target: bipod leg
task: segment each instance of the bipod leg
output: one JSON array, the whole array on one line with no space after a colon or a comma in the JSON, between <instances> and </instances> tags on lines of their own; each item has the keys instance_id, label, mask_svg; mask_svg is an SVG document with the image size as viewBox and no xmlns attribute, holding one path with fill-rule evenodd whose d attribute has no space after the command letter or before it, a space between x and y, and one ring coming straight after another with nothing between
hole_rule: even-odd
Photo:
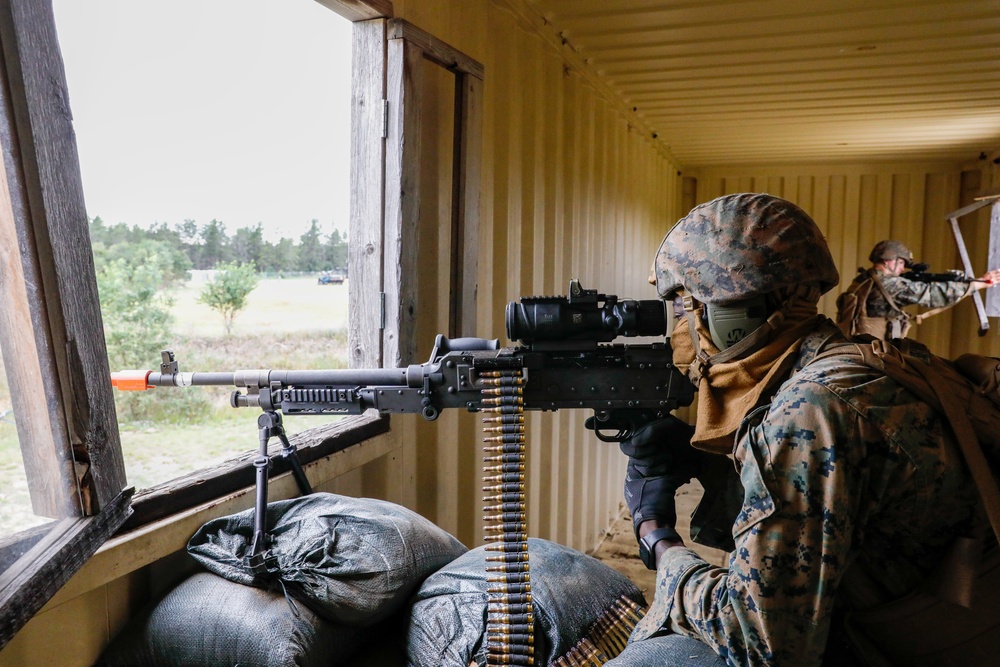
<instances>
[{"instance_id":1,"label":"bipod leg","mask_svg":"<svg viewBox=\"0 0 1000 667\"><path fill-rule=\"evenodd\" d=\"M288 461L294 478L298 486L301 495L307 495L312 493L311 485L308 480L297 456L297 451L290 443L283 428L280 413L274 413L277 418L277 422L274 428L274 433L279 439L283 446L279 456Z\"/></svg>"},{"instance_id":2,"label":"bipod leg","mask_svg":"<svg viewBox=\"0 0 1000 667\"><path fill-rule=\"evenodd\" d=\"M268 455L268 442L274 433L275 423L280 429L280 416L274 412L266 412L258 417L259 437L259 448L258 455L254 460L254 466L256 470L256 486L254 524L254 534L249 556L251 569L255 571L263 566L264 556L268 543L267 526L268 480L271 461Z\"/></svg>"}]
</instances>

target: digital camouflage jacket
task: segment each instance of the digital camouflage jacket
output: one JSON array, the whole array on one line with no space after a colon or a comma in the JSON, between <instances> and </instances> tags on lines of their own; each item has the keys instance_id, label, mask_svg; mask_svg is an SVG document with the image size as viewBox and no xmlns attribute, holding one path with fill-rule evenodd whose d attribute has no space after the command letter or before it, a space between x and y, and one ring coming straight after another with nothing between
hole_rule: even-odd
<instances>
[{"instance_id":1,"label":"digital camouflage jacket","mask_svg":"<svg viewBox=\"0 0 1000 667\"><path fill-rule=\"evenodd\" d=\"M927 282L915 281L899 276L882 275L880 279L885 290L900 307L915 305L926 308L938 308L950 305L962 299L969 291L969 284L965 282L945 282L941 281ZM866 303L868 315L879 317L891 316L896 312L878 289L872 289Z\"/></svg>"},{"instance_id":2,"label":"digital camouflage jacket","mask_svg":"<svg viewBox=\"0 0 1000 667\"><path fill-rule=\"evenodd\" d=\"M970 530L978 498L946 423L927 405L889 379L851 356L824 357L810 364L825 342L845 340L829 319L804 340L795 372L778 389L771 401L748 414L736 435L734 456L744 491L742 507L732 527L735 546L727 568L712 566L686 547L669 548L659 565L654 602L632 636L632 641L669 631L700 637L732 665L818 666L822 661L844 572L854 566L879 584L881 600L892 600L916 588L934 568L952 539Z\"/></svg>"}]
</instances>

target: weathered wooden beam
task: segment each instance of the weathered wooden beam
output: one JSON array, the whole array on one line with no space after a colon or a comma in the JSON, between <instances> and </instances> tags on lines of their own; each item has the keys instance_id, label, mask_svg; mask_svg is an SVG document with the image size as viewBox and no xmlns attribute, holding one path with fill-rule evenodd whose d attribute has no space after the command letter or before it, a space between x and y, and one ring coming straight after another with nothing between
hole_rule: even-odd
<instances>
[{"instance_id":1,"label":"weathered wooden beam","mask_svg":"<svg viewBox=\"0 0 1000 667\"><path fill-rule=\"evenodd\" d=\"M988 258L987 271L1000 266L1000 198L993 201L991 208L990 227L988 247ZM985 313L989 317L1000 317L1000 286L994 286L986 289Z\"/></svg>"},{"instance_id":2,"label":"weathered wooden beam","mask_svg":"<svg viewBox=\"0 0 1000 667\"><path fill-rule=\"evenodd\" d=\"M415 278L418 274L419 225L421 198L420 184L422 63L424 52L416 45L406 39L389 39L387 47L387 89L388 111L385 180L385 239L383 260L385 305L385 327L383 337L383 366L398 367L414 362L416 355L417 286Z\"/></svg>"},{"instance_id":3,"label":"weathered wooden beam","mask_svg":"<svg viewBox=\"0 0 1000 667\"><path fill-rule=\"evenodd\" d=\"M322 5L327 7L347 19L353 22L381 18L391 18L393 14L393 8L391 0L315 0Z\"/></svg>"},{"instance_id":4,"label":"weathered wooden beam","mask_svg":"<svg viewBox=\"0 0 1000 667\"><path fill-rule=\"evenodd\" d=\"M456 76L455 119L452 196L452 239L450 319L450 337L475 336L477 327L478 274L480 210L480 184L482 141L483 79L459 72Z\"/></svg>"},{"instance_id":5,"label":"weathered wooden beam","mask_svg":"<svg viewBox=\"0 0 1000 667\"><path fill-rule=\"evenodd\" d=\"M193 472L152 488L139 491L133 502L133 513L121 527L121 532L129 531L156 520L191 508L255 484L255 469L252 462L258 454L254 450L216 466ZM303 466L389 431L390 417L374 414L336 421L289 436L289 441L296 449L298 460ZM273 477L288 472L291 468L286 460L278 458L274 460L269 474ZM251 419L248 423L248 443L256 439L255 422ZM281 449L280 443L274 442L271 448L272 455Z\"/></svg>"},{"instance_id":6,"label":"weathered wooden beam","mask_svg":"<svg viewBox=\"0 0 1000 667\"><path fill-rule=\"evenodd\" d=\"M69 579L117 529L128 516L133 489L128 488L107 503L100 513L89 517L63 520L55 523L46 534L9 569L0 575L0 649L4 646L14 635Z\"/></svg>"},{"instance_id":7,"label":"weathered wooden beam","mask_svg":"<svg viewBox=\"0 0 1000 667\"><path fill-rule=\"evenodd\" d=\"M484 76L484 68L482 64L434 36L402 19L393 19L388 22L388 36L389 40L398 39L405 39L421 49L425 58L451 71L464 73L482 80Z\"/></svg>"},{"instance_id":8,"label":"weathered wooden beam","mask_svg":"<svg viewBox=\"0 0 1000 667\"><path fill-rule=\"evenodd\" d=\"M354 64L351 99L351 160L350 209L348 258L350 277L348 284L350 317L348 325L349 364L351 368L382 368L381 332L383 319L382 300L383 228L386 104L386 22L382 19L354 23L352 42L352 57Z\"/></svg>"},{"instance_id":9,"label":"weathered wooden beam","mask_svg":"<svg viewBox=\"0 0 1000 667\"><path fill-rule=\"evenodd\" d=\"M76 478L72 463L72 454L61 410L50 414L49 406L61 406L55 359L48 338L48 321L43 303L34 298L28 287L41 284L35 241L22 213L25 208L19 170L13 160L16 152L6 124L8 117L4 113L0 118L0 137L4 158L0 168L0 283L4 286L3 307L0 311L0 347L3 351L23 463L33 510L36 515L57 518L83 515L76 491ZM12 199L12 188L18 196Z\"/></svg>"},{"instance_id":10,"label":"weathered wooden beam","mask_svg":"<svg viewBox=\"0 0 1000 667\"><path fill-rule=\"evenodd\" d=\"M33 340L21 340L22 348L34 347L37 356L24 371L36 374L17 378L11 394L25 394L25 400L37 402L49 415L47 427L36 420L19 432L22 448L31 457L42 451L47 460L27 462L26 467L39 465L46 470L28 470L35 513L63 517L81 513L66 500L76 492L66 490L67 478L77 477L84 514L93 514L117 497L126 484L117 426L77 151L61 54L58 43L51 3L5 0L0 3L0 34L5 79L3 125L0 129L9 195L3 212L10 216L19 242L26 243L21 252L29 313L21 313L15 327L30 318ZM59 476L58 489L38 480ZM53 470L52 457L60 460ZM27 408L22 402L18 416Z\"/></svg>"}]
</instances>

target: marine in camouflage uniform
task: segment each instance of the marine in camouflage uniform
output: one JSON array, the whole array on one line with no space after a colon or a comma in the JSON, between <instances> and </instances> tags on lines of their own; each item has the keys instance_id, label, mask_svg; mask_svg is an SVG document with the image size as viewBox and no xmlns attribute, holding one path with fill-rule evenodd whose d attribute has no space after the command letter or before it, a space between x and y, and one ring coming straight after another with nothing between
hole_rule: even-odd
<instances>
[{"instance_id":1,"label":"marine in camouflage uniform","mask_svg":"<svg viewBox=\"0 0 1000 667\"><path fill-rule=\"evenodd\" d=\"M877 318L877 322L868 327L861 326L859 333L869 333L886 340L905 337L910 325L910 315L901 309L907 306L916 306L929 309L940 309L954 305L973 292L974 286L968 281L935 281L927 282L912 280L902 275L904 269L912 267L912 253L900 241L886 240L875 245L869 257L874 266L867 270L859 268L857 277L845 293L867 293L861 313L845 313L842 305L843 297L838 300L839 313L837 319L845 333L850 333L845 322L849 317L854 319L856 329L858 318Z\"/></svg>"},{"instance_id":2,"label":"marine in camouflage uniform","mask_svg":"<svg viewBox=\"0 0 1000 667\"><path fill-rule=\"evenodd\" d=\"M898 306L916 305L927 308L939 308L958 302L970 292L970 283L959 281L923 282L911 280L901 276L886 276L881 277L882 285ZM875 316L888 317L897 313L876 289L870 293L867 303L868 313Z\"/></svg>"},{"instance_id":3,"label":"marine in camouflage uniform","mask_svg":"<svg viewBox=\"0 0 1000 667\"><path fill-rule=\"evenodd\" d=\"M976 514L976 492L946 425L934 410L893 381L848 354L830 354L833 349L853 349L830 319L817 314L799 321L803 334L791 345L788 370L765 388L734 432L732 454L742 485L742 504L731 526L734 544L727 567L712 566L678 542L660 543L654 603L631 637L632 644L674 633L700 638L730 665L785 665L807 667L821 664L846 599L845 572L851 571L851 581L871 579L869 604L895 599L917 588L929 576L954 538L968 532ZM697 207L666 235L655 265L657 289L667 299L680 289L704 305L767 293L786 293L800 284L816 283L823 292L837 283L837 273L822 235L808 216L793 204L768 195L744 194L727 196ZM711 363L701 365L700 392L712 388ZM720 356L702 336L700 358ZM628 649L609 665L631 665ZM790 325L778 323L772 338ZM685 335L683 327L675 330L674 338Z\"/></svg>"}]
</instances>

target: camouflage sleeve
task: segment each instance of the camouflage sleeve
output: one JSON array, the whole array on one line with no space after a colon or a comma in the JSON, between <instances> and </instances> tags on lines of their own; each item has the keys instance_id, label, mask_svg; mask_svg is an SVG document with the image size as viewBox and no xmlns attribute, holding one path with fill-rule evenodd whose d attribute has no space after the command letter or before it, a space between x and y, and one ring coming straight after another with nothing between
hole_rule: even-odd
<instances>
[{"instance_id":1,"label":"camouflage sleeve","mask_svg":"<svg viewBox=\"0 0 1000 667\"><path fill-rule=\"evenodd\" d=\"M926 308L940 308L954 303L960 300L970 292L970 284L963 282L945 282L941 281L929 282L914 281L898 276L883 276L882 284L898 306L915 305Z\"/></svg>"},{"instance_id":2,"label":"camouflage sleeve","mask_svg":"<svg viewBox=\"0 0 1000 667\"><path fill-rule=\"evenodd\" d=\"M792 665L804 667L820 665L830 627L835 592L847 559L863 474L861 467L847 463L839 447L857 438L857 421L851 410L815 383L799 383L789 392L780 392L770 408L761 408L747 419L755 424L740 435L735 453L741 464L741 477L745 492L742 510L733 527L735 546L727 568L711 566L687 548L670 548L659 564L654 603L632 637L635 641L663 629L702 638L732 665Z\"/></svg>"}]
</instances>

